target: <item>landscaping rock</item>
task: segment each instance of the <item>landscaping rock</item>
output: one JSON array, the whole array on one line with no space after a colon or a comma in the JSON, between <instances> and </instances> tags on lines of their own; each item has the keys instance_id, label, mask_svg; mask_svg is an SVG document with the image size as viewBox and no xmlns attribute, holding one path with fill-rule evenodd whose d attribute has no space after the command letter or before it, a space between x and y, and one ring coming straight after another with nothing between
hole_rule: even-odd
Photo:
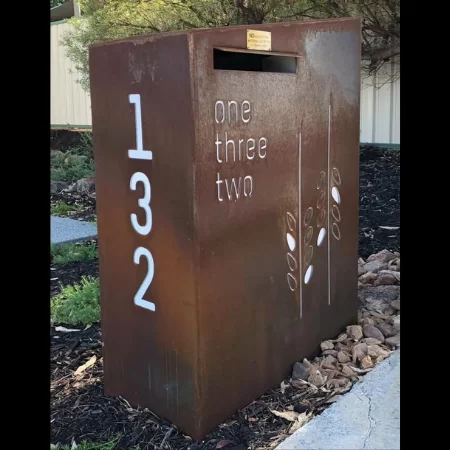
<instances>
[{"instance_id":1,"label":"landscaping rock","mask_svg":"<svg viewBox=\"0 0 450 450\"><path fill-rule=\"evenodd\" d=\"M296 362L293 367L292 378L295 379L308 380L308 379L310 372L310 368L306 365L305 364L300 362Z\"/></svg>"},{"instance_id":2,"label":"landscaping rock","mask_svg":"<svg viewBox=\"0 0 450 450\"><path fill-rule=\"evenodd\" d=\"M396 330L400 330L400 315L397 315L393 320L393 326Z\"/></svg>"},{"instance_id":3,"label":"landscaping rock","mask_svg":"<svg viewBox=\"0 0 450 450\"><path fill-rule=\"evenodd\" d=\"M345 364L343 364L342 369L342 373L347 376L350 377L355 377L356 375L356 374L352 369L351 367Z\"/></svg>"},{"instance_id":4,"label":"landscaping rock","mask_svg":"<svg viewBox=\"0 0 450 450\"><path fill-rule=\"evenodd\" d=\"M325 341L323 341L320 345L322 351L329 350L335 349L334 348L334 343L329 340Z\"/></svg>"},{"instance_id":5,"label":"landscaping rock","mask_svg":"<svg viewBox=\"0 0 450 450\"><path fill-rule=\"evenodd\" d=\"M378 345L369 345L368 348L368 355L372 357L373 358L377 358L381 356L386 357L387 357L389 353Z\"/></svg>"},{"instance_id":6,"label":"landscaping rock","mask_svg":"<svg viewBox=\"0 0 450 450\"><path fill-rule=\"evenodd\" d=\"M392 260L397 258L397 256L393 253L385 249L377 253L372 255L367 258L367 262L377 261L381 261L387 263Z\"/></svg>"},{"instance_id":7,"label":"landscaping rock","mask_svg":"<svg viewBox=\"0 0 450 450\"><path fill-rule=\"evenodd\" d=\"M368 348L367 344L363 343L357 343L352 349L353 363L355 364L357 361L361 361L367 354Z\"/></svg>"},{"instance_id":8,"label":"landscaping rock","mask_svg":"<svg viewBox=\"0 0 450 450\"><path fill-rule=\"evenodd\" d=\"M385 339L382 333L379 329L372 325L365 325L363 328L363 333L366 338L373 338L378 340L382 343L383 343Z\"/></svg>"},{"instance_id":9,"label":"landscaping rock","mask_svg":"<svg viewBox=\"0 0 450 450\"><path fill-rule=\"evenodd\" d=\"M359 323L361 326L368 325L373 325L375 324L374 320L370 317L363 317L359 322Z\"/></svg>"},{"instance_id":10,"label":"landscaping rock","mask_svg":"<svg viewBox=\"0 0 450 450\"><path fill-rule=\"evenodd\" d=\"M326 350L321 353L325 356L326 356L330 355L336 358L338 355L338 351L336 350Z\"/></svg>"},{"instance_id":11,"label":"landscaping rock","mask_svg":"<svg viewBox=\"0 0 450 450\"><path fill-rule=\"evenodd\" d=\"M325 384L326 380L325 376L324 378L323 376L319 370L313 370L309 376L307 381L312 384L318 387L319 387Z\"/></svg>"},{"instance_id":12,"label":"landscaping rock","mask_svg":"<svg viewBox=\"0 0 450 450\"><path fill-rule=\"evenodd\" d=\"M51 194L55 194L60 192L68 187L68 183L67 183L63 181L51 181L50 184L50 188Z\"/></svg>"},{"instance_id":13,"label":"landscaping rock","mask_svg":"<svg viewBox=\"0 0 450 450\"><path fill-rule=\"evenodd\" d=\"M366 270L362 265L358 264L358 277L359 277L367 272L367 268Z\"/></svg>"},{"instance_id":14,"label":"landscaping rock","mask_svg":"<svg viewBox=\"0 0 450 450\"><path fill-rule=\"evenodd\" d=\"M386 286L382 285L380 286L368 286L358 292L358 296L361 302L366 309L376 311L383 313L390 307L391 302L397 299L400 294L400 285L392 285Z\"/></svg>"},{"instance_id":15,"label":"landscaping rock","mask_svg":"<svg viewBox=\"0 0 450 450\"><path fill-rule=\"evenodd\" d=\"M370 272L368 272L359 277L359 282L361 282L363 284L373 284L377 279L378 275L376 273Z\"/></svg>"},{"instance_id":16,"label":"landscaping rock","mask_svg":"<svg viewBox=\"0 0 450 450\"><path fill-rule=\"evenodd\" d=\"M360 325L349 325L351 326L347 326L346 331L347 335L351 338L357 341L358 341L363 337L363 333L362 328Z\"/></svg>"},{"instance_id":17,"label":"landscaping rock","mask_svg":"<svg viewBox=\"0 0 450 450\"><path fill-rule=\"evenodd\" d=\"M73 185L69 188L70 193L71 192L76 192L84 194L89 194L94 192L95 190L95 178L93 177L89 177L87 178L83 178L79 180Z\"/></svg>"},{"instance_id":18,"label":"landscaping rock","mask_svg":"<svg viewBox=\"0 0 450 450\"><path fill-rule=\"evenodd\" d=\"M392 347L396 347L400 345L400 334L399 332L396 336L390 337L385 340L385 344Z\"/></svg>"},{"instance_id":19,"label":"landscaping rock","mask_svg":"<svg viewBox=\"0 0 450 450\"><path fill-rule=\"evenodd\" d=\"M399 283L400 281L400 271L393 270L389 269L390 270L383 270L378 273L378 275L381 275L386 274L394 276Z\"/></svg>"},{"instance_id":20,"label":"landscaping rock","mask_svg":"<svg viewBox=\"0 0 450 450\"><path fill-rule=\"evenodd\" d=\"M331 355L327 355L322 361L322 365L327 366L333 369L337 362L337 359Z\"/></svg>"},{"instance_id":21,"label":"landscaping rock","mask_svg":"<svg viewBox=\"0 0 450 450\"><path fill-rule=\"evenodd\" d=\"M340 363L344 363L352 361L351 360L350 356L346 353L342 351L339 351L337 357L337 358Z\"/></svg>"},{"instance_id":22,"label":"landscaping rock","mask_svg":"<svg viewBox=\"0 0 450 450\"><path fill-rule=\"evenodd\" d=\"M375 338L369 337L370 338L365 338L361 340L361 342L366 343L368 346L373 345L378 345L382 343L381 341Z\"/></svg>"},{"instance_id":23,"label":"landscaping rock","mask_svg":"<svg viewBox=\"0 0 450 450\"><path fill-rule=\"evenodd\" d=\"M382 270L387 270L388 266L387 262L377 260L373 260L375 261L368 262L363 266L366 271L369 272L376 273Z\"/></svg>"},{"instance_id":24,"label":"landscaping rock","mask_svg":"<svg viewBox=\"0 0 450 450\"><path fill-rule=\"evenodd\" d=\"M361 361L360 360L360 365L362 369L367 369L373 367L373 365L374 365L370 356L369 355L365 355L367 356L363 357Z\"/></svg>"},{"instance_id":25,"label":"landscaping rock","mask_svg":"<svg viewBox=\"0 0 450 450\"><path fill-rule=\"evenodd\" d=\"M374 286L385 285L395 285L397 281L396 277L390 273L386 273L386 271L381 271L378 276L376 280L374 282Z\"/></svg>"},{"instance_id":26,"label":"landscaping rock","mask_svg":"<svg viewBox=\"0 0 450 450\"><path fill-rule=\"evenodd\" d=\"M393 301L392 301L390 305L393 308L398 311L400 311L400 299L398 299Z\"/></svg>"},{"instance_id":27,"label":"landscaping rock","mask_svg":"<svg viewBox=\"0 0 450 450\"><path fill-rule=\"evenodd\" d=\"M343 342L344 341L348 339L348 335L345 333L341 333L338 337L337 339L333 340L332 341L332 342L337 343Z\"/></svg>"},{"instance_id":28,"label":"landscaping rock","mask_svg":"<svg viewBox=\"0 0 450 450\"><path fill-rule=\"evenodd\" d=\"M398 333L398 331L394 326L390 325L387 323L382 321L376 325L376 328L380 330L384 337L387 338L394 336Z\"/></svg>"}]
</instances>

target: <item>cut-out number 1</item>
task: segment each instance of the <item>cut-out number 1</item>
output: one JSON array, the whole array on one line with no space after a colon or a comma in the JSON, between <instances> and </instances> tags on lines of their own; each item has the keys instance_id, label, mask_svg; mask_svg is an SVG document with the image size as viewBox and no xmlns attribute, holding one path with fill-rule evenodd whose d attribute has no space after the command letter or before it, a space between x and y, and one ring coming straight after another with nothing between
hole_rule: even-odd
<instances>
[{"instance_id":1,"label":"cut-out number 1","mask_svg":"<svg viewBox=\"0 0 450 450\"><path fill-rule=\"evenodd\" d=\"M152 151L143 149L143 141L142 124L141 103L140 94L129 94L129 103L134 104L135 106L135 119L136 141L136 149L132 149L128 150L128 158L133 159L152 160Z\"/></svg>"},{"instance_id":2,"label":"cut-out number 1","mask_svg":"<svg viewBox=\"0 0 450 450\"><path fill-rule=\"evenodd\" d=\"M152 228L152 213L150 204L151 196L151 186L150 181L146 174L142 172L136 172L131 176L129 188L135 192L138 182L142 183L144 188L144 197L138 200L138 204L145 212L146 221L144 225L139 225L136 214L131 214L131 225L135 232L142 236L147 236L150 232ZM134 250L133 260L135 265L140 265L141 256L147 258L147 271L144 279L134 297L134 304L138 306L154 312L156 308L154 303L143 299L154 277L154 260L150 251L143 247L139 247ZM148 150L143 150L141 103L140 94L129 94L129 102L135 105L136 150L128 150L128 157L131 159L152 160L152 152Z\"/></svg>"}]
</instances>

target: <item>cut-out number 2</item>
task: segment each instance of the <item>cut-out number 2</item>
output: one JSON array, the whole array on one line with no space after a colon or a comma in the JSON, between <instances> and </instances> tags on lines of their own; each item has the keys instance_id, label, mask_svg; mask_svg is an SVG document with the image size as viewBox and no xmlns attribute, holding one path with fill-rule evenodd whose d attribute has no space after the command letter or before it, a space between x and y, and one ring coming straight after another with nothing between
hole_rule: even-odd
<instances>
[{"instance_id":1,"label":"cut-out number 2","mask_svg":"<svg viewBox=\"0 0 450 450\"><path fill-rule=\"evenodd\" d=\"M154 261L150 251L143 247L138 247L134 253L134 263L138 265L142 256L144 256L147 260L148 267L147 268L147 273L142 283L134 297L134 302L136 305L155 312L155 303L142 299L151 283L154 275Z\"/></svg>"},{"instance_id":2,"label":"cut-out number 2","mask_svg":"<svg viewBox=\"0 0 450 450\"><path fill-rule=\"evenodd\" d=\"M145 225L138 224L137 215L133 213L130 217L132 227L140 236L147 236L150 232L152 228L152 213L150 204L151 196L151 186L149 178L142 172L136 172L131 176L129 188L135 192L138 182L142 183L144 188L144 197L138 200L138 204L145 212ZM134 304L138 306L151 311L155 311L155 304L143 298L151 284L154 276L154 260L150 251L143 247L138 247L134 253L133 260L134 264L139 265L143 256L147 261L147 271L146 275L134 297ZM129 94L129 103L134 104L135 108L136 150L128 150L128 157L131 159L152 160L152 152L148 150L143 150L142 116L141 113L141 100L139 94Z\"/></svg>"}]
</instances>

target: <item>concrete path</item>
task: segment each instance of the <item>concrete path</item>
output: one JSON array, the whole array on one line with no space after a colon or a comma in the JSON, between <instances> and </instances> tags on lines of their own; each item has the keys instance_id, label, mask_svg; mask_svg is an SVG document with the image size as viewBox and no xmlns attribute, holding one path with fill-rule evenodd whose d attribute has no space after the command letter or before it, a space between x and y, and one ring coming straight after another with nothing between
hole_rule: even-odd
<instances>
[{"instance_id":1,"label":"concrete path","mask_svg":"<svg viewBox=\"0 0 450 450\"><path fill-rule=\"evenodd\" d=\"M398 349L388 358L380 363L359 382L354 385L350 392L344 395L321 414L312 420L279 445L276 450L327 450L338 449L342 450L363 449L374 450L378 449L387 450L393 450L400 449L400 350Z\"/></svg>"},{"instance_id":2,"label":"concrete path","mask_svg":"<svg viewBox=\"0 0 450 450\"><path fill-rule=\"evenodd\" d=\"M90 239L97 237L97 229L96 225L86 222L61 217L51 216L51 241L55 244L65 244Z\"/></svg>"}]
</instances>

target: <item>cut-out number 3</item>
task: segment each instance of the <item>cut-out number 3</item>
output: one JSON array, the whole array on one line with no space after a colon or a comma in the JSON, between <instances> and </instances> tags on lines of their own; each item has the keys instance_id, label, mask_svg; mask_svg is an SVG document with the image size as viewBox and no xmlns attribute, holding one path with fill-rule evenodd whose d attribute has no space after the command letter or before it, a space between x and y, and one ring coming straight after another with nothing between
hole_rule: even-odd
<instances>
[{"instance_id":1,"label":"cut-out number 3","mask_svg":"<svg viewBox=\"0 0 450 450\"><path fill-rule=\"evenodd\" d=\"M143 247L138 247L134 253L134 263L138 265L142 256L144 256L147 260L148 268L147 273L140 287L134 297L134 302L136 305L155 312L155 303L142 299L151 283L154 275L154 261L150 251Z\"/></svg>"},{"instance_id":2,"label":"cut-out number 3","mask_svg":"<svg viewBox=\"0 0 450 450\"><path fill-rule=\"evenodd\" d=\"M138 205L145 211L146 219L144 225L139 225L136 214L131 214L131 222L133 227L136 232L140 234L145 236L151 231L152 225L152 212L150 207L151 193L151 188L150 183L148 177L144 173L140 172L135 172L132 176L130 180L130 187L134 192L136 189L137 183L140 182L144 185L144 197L138 200Z\"/></svg>"}]
</instances>

